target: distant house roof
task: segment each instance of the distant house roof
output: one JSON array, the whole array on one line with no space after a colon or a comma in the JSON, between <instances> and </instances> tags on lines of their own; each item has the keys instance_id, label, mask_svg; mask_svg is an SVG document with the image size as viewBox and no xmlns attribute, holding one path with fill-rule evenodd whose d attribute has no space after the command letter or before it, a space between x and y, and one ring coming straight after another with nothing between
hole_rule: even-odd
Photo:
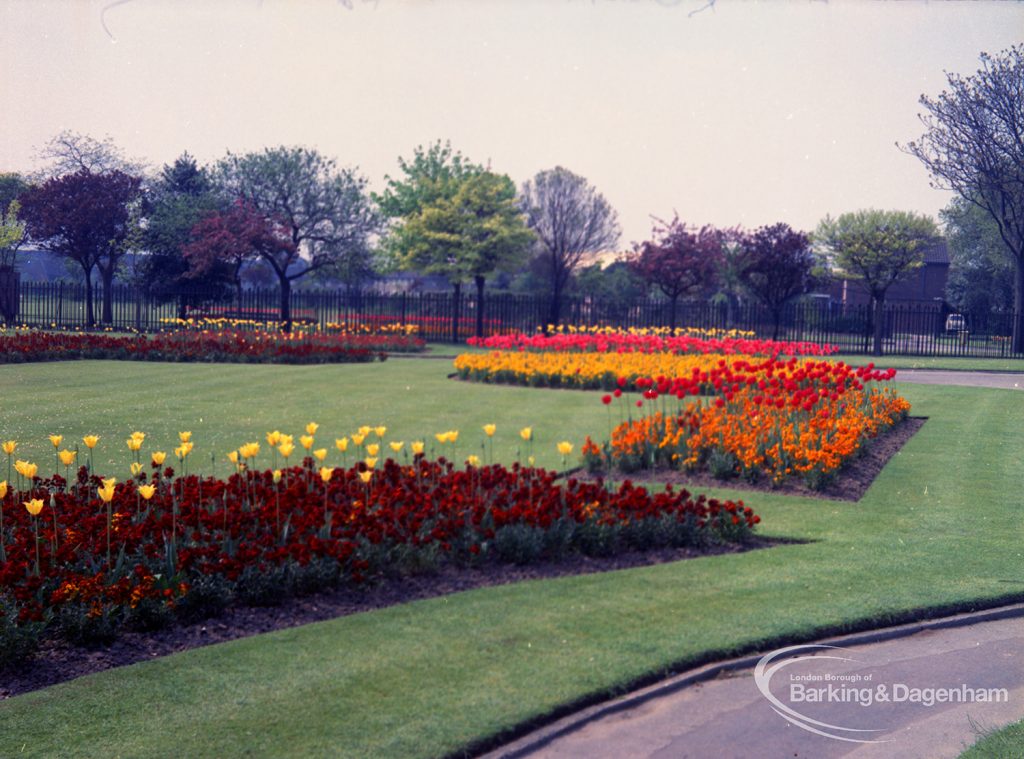
<instances>
[{"instance_id":1,"label":"distant house roof","mask_svg":"<svg viewBox=\"0 0 1024 759\"><path fill-rule=\"evenodd\" d=\"M924 264L940 264L949 265L950 261L947 244L945 239L940 239L926 248L924 252Z\"/></svg>"}]
</instances>

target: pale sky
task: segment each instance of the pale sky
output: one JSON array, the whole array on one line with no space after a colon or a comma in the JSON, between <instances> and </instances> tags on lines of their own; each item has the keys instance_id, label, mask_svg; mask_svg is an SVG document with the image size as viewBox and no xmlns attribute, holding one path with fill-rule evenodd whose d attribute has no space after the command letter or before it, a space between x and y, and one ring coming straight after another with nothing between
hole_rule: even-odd
<instances>
[{"instance_id":1,"label":"pale sky","mask_svg":"<svg viewBox=\"0 0 1024 759\"><path fill-rule=\"evenodd\" d=\"M733 2L722 0L700 12L704 0L102 0L0 0L0 170L33 171L37 149L62 129L113 139L128 155L158 167L187 150L201 161L279 144L312 146L346 166L357 166L375 190L416 145L447 138L468 157L510 175L517 185L544 169L562 165L590 180L618 211L623 233L620 249L649 236L652 216L670 217L675 209L687 223L754 226L781 221L809 230L825 215L871 207L938 212L950 195L930 189L924 168L894 145L920 136L918 96L945 88L944 69L967 74L977 70L979 51L997 52L1024 38L1024 4L1017 2Z\"/></svg>"}]
</instances>

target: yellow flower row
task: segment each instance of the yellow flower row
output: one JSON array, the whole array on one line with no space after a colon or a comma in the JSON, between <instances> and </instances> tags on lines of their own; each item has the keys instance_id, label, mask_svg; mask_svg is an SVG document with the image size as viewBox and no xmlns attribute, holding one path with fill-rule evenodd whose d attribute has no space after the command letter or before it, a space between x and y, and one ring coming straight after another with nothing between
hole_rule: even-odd
<instances>
[{"instance_id":1,"label":"yellow flower row","mask_svg":"<svg viewBox=\"0 0 1024 759\"><path fill-rule=\"evenodd\" d=\"M668 327L623 328L607 326L587 325L578 326L574 325L549 325L544 332L548 334L620 335L674 337L687 336L713 339L736 338L753 338L756 333L752 331L732 329L689 327L677 327L673 329Z\"/></svg>"},{"instance_id":2,"label":"yellow flower row","mask_svg":"<svg viewBox=\"0 0 1024 759\"><path fill-rule=\"evenodd\" d=\"M455 360L454 367L462 378L488 382L591 389L612 389L618 377L689 377L695 369L708 372L726 357L719 354L696 354L591 352L587 353L561 352L495 351L484 354L461 354Z\"/></svg>"}]
</instances>

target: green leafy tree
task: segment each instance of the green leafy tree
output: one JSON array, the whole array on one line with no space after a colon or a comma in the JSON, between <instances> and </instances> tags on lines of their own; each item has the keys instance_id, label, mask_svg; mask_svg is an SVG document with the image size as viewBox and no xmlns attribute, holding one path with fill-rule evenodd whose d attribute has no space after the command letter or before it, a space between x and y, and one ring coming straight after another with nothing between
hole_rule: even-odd
<instances>
[{"instance_id":1,"label":"green leafy tree","mask_svg":"<svg viewBox=\"0 0 1024 759\"><path fill-rule=\"evenodd\" d=\"M988 214L976 205L961 198L955 198L940 214L948 246L950 265L946 288L946 299L956 310L970 315L973 328L984 328L990 315L995 312L1009 312L1013 307L1014 262L1000 237L997 226Z\"/></svg>"},{"instance_id":2,"label":"green leafy tree","mask_svg":"<svg viewBox=\"0 0 1024 759\"><path fill-rule=\"evenodd\" d=\"M440 195L404 221L402 226L403 266L423 273L442 274L453 284L455 297L451 340L457 341L462 285L473 281L477 291L477 312L476 335L483 336L484 295L486 278L499 271L512 271L525 261L534 238L517 206L515 185L507 176L483 170L449 182L458 187L450 197Z\"/></svg>"},{"instance_id":3,"label":"green leafy tree","mask_svg":"<svg viewBox=\"0 0 1024 759\"><path fill-rule=\"evenodd\" d=\"M217 166L216 181L228 197L242 200L256 209L275 225L284 229L291 244L287 248L259 250L259 255L274 271L280 287L280 319L289 330L291 322L291 288L293 282L318 270L339 271L364 274L373 268L369 238L380 229L379 219L366 192L366 180L351 169L338 169L334 161L311 149L281 146L243 155L228 154Z\"/></svg>"},{"instance_id":4,"label":"green leafy tree","mask_svg":"<svg viewBox=\"0 0 1024 759\"><path fill-rule=\"evenodd\" d=\"M605 266L597 263L584 267L577 271L572 290L590 301L591 317L602 323L617 325L625 322L633 305L646 296L649 288L642 278L636 275L625 258L621 257Z\"/></svg>"},{"instance_id":5,"label":"green leafy tree","mask_svg":"<svg viewBox=\"0 0 1024 759\"><path fill-rule=\"evenodd\" d=\"M191 231L206 216L226 207L226 203L217 193L206 169L197 165L195 159L186 152L169 165L164 166L150 193L151 197L146 214L146 224L141 233L141 246L146 252L138 268L137 284L151 297L159 301L178 300L179 317L185 318L187 306L196 304L201 296L190 291L195 289L196 281L190 275L190 265L183 252L192 241ZM202 273L205 295L226 295L232 278L228 266L213 265Z\"/></svg>"},{"instance_id":6,"label":"green leafy tree","mask_svg":"<svg viewBox=\"0 0 1024 759\"><path fill-rule=\"evenodd\" d=\"M868 209L840 215L837 219L826 217L819 225L814 234L815 241L821 245L832 266L839 274L859 281L870 296L873 309L873 355L881 355L884 324L884 303L888 288L896 282L910 275L923 265L924 248L936 239L938 232L936 224L930 217L910 212Z\"/></svg>"},{"instance_id":7,"label":"green leafy tree","mask_svg":"<svg viewBox=\"0 0 1024 759\"><path fill-rule=\"evenodd\" d=\"M1015 267L1013 345L1014 352L1024 352L1024 43L995 54L981 53L981 68L971 77L947 73L948 89L935 98L922 95L919 102L927 112L919 117L927 130L919 140L908 143L903 149L918 158L931 174L933 186L954 191L963 199L984 211L993 221Z\"/></svg>"}]
</instances>

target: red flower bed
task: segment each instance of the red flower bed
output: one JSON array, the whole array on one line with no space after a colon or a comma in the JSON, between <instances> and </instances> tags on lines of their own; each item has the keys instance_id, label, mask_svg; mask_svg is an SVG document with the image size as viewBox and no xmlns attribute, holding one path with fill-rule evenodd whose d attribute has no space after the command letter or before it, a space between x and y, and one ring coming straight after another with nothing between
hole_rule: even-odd
<instances>
[{"instance_id":1,"label":"red flower bed","mask_svg":"<svg viewBox=\"0 0 1024 759\"><path fill-rule=\"evenodd\" d=\"M141 479L115 485L109 505L100 499L101 480L81 468L73 485L58 476L34 479L31 490L0 499L3 508L0 571L0 643L11 644L23 630L41 634L43 626L77 641L111 636L118 625L148 625L179 613L198 616L232 597L255 604L272 603L287 595L385 573L412 571L443 562L473 563L489 560L523 563L573 552L602 556L626 548L695 545L744 541L759 520L742 502L720 501L670 489L654 494L627 481L613 492L599 482L555 482L555 472L516 466L456 467L442 459L430 462L418 454L408 467L391 460L372 472L362 463L350 469L325 470L326 484L311 463L276 474L269 471L242 472L224 480L191 476L176 479L172 470L155 471L149 483L157 486L148 501L140 490ZM35 498L38 515L33 518L24 504Z\"/></svg>"},{"instance_id":2,"label":"red flower bed","mask_svg":"<svg viewBox=\"0 0 1024 759\"><path fill-rule=\"evenodd\" d=\"M280 363L327 363L366 362L385 358L387 350L408 350L423 347L423 341L404 335L343 335L324 333L278 333L217 330L168 332L151 335L117 335L97 333L67 333L36 331L19 331L9 334L0 333L0 363L78 359L113 359L130 360Z\"/></svg>"},{"instance_id":3,"label":"red flower bed","mask_svg":"<svg viewBox=\"0 0 1024 759\"><path fill-rule=\"evenodd\" d=\"M738 355L759 355L775 357L781 354L819 356L838 352L838 347L807 342L792 342L739 338L707 338L682 335L668 336L622 332L606 334L575 334L527 335L523 333L512 335L498 335L481 339L469 338L468 345L503 350L582 352L656 353L665 352L679 354L690 353Z\"/></svg>"}]
</instances>

